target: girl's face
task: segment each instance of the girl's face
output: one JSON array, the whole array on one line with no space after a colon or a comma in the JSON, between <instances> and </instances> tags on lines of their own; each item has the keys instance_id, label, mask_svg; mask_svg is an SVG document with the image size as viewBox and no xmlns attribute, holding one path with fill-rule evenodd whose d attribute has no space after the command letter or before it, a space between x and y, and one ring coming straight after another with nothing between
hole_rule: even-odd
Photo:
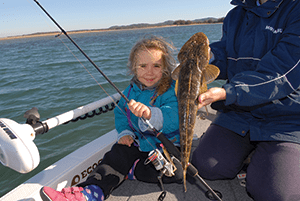
<instances>
[{"instance_id":1,"label":"girl's face","mask_svg":"<svg viewBox=\"0 0 300 201\"><path fill-rule=\"evenodd\" d=\"M153 49L149 49L147 50L142 50L138 51L137 57L137 61L136 66L137 64L137 69L136 74L139 81L143 84L148 87L152 86L160 80L162 76L163 65L162 52L161 50Z\"/></svg>"}]
</instances>

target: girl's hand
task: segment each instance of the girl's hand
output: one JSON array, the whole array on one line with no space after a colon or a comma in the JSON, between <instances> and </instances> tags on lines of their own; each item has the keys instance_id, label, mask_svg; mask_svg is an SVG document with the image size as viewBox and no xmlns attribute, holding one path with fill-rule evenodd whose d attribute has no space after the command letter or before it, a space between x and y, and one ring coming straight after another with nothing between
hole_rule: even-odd
<instances>
[{"instance_id":1,"label":"girl's hand","mask_svg":"<svg viewBox=\"0 0 300 201\"><path fill-rule=\"evenodd\" d=\"M149 107L139 102L136 102L136 101L132 99L128 104L128 106L131 111L134 115L138 117L142 117L142 115L145 119L150 120L151 116L151 111Z\"/></svg>"},{"instance_id":2,"label":"girl's hand","mask_svg":"<svg viewBox=\"0 0 300 201\"><path fill-rule=\"evenodd\" d=\"M223 100L227 99L226 98L226 92L224 88L216 87L212 88L211 88L204 93L199 96L198 101L199 99L198 109L202 108L202 107L210 104L216 101Z\"/></svg>"},{"instance_id":3,"label":"girl's hand","mask_svg":"<svg viewBox=\"0 0 300 201\"><path fill-rule=\"evenodd\" d=\"M121 144L126 145L130 147L131 147L131 145L134 141L132 137L128 135L124 136L123 137L119 139L118 144Z\"/></svg>"}]
</instances>

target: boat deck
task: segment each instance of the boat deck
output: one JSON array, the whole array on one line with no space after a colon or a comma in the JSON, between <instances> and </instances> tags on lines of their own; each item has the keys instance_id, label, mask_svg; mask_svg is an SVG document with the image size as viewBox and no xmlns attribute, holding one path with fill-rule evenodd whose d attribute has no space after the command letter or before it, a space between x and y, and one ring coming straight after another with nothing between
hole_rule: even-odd
<instances>
[{"instance_id":1,"label":"boat deck","mask_svg":"<svg viewBox=\"0 0 300 201\"><path fill-rule=\"evenodd\" d=\"M134 180L126 180L116 189L115 189L107 200L108 201L141 201L139 200L148 201L157 200L162 192L160 185L156 184L151 184ZM203 201L210 200L205 195L207 190L200 181L188 175L187 184L187 192L184 193L183 184L164 184L165 191L167 192L164 200L167 201L182 200L186 201L203 200ZM244 185L245 183L243 179L236 178L232 180L206 181L209 186L213 189L219 191L222 195L222 201L249 201L253 200L247 195ZM208 107L209 114L205 120L201 119L197 120L195 128L195 133L198 138L204 133L211 122L215 117L215 111ZM202 116L206 114L205 110L201 110L198 114ZM197 145L199 140L195 140L193 144L193 150Z\"/></svg>"},{"instance_id":2,"label":"boat deck","mask_svg":"<svg viewBox=\"0 0 300 201\"><path fill-rule=\"evenodd\" d=\"M85 175L85 179L87 174L97 163L111 147L115 143L117 135L116 130L113 130L75 151L39 173L0 198L1 201L41 201L39 191L44 186L49 186L58 190L60 190L64 187L72 185L76 185L76 183L83 181L83 175ZM139 200L148 201L157 200L162 192L160 185L141 182L134 180L125 180L119 187L115 189L107 200L108 201L132 201ZM170 201L179 200L189 201L200 200L207 201L211 200L204 195L208 191L199 180L188 175L187 180L187 192L184 192L183 184L164 184L166 195L164 201ZM249 201L253 200L247 195L244 185L245 183L243 179L238 179L237 177L232 180L210 181L206 181L211 188L218 191L222 194L222 201ZM195 128L195 139L193 143L193 150L197 145L200 137L205 131L215 117L215 111L208 107L209 114L204 121L202 118L197 120ZM202 116L206 113L204 108L203 110L199 111L199 115ZM88 153L90 156L86 157Z\"/></svg>"}]
</instances>

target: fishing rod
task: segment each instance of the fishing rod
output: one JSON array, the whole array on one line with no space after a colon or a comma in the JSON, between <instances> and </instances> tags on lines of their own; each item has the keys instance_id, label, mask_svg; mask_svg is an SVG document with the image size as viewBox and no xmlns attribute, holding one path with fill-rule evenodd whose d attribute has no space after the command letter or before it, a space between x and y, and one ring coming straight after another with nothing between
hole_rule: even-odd
<instances>
[{"instance_id":1,"label":"fishing rod","mask_svg":"<svg viewBox=\"0 0 300 201\"><path fill-rule=\"evenodd\" d=\"M79 117L97 109L108 106L112 99L116 101L122 97L117 93L109 97L105 98L88 104L69 111L48 119L44 121L40 121L40 115L35 107L25 112L24 117L27 119L25 124L20 124L12 120L5 118L0 118L0 163L20 173L24 174L30 172L38 166L40 161L40 156L37 147L33 141L36 135L42 134L47 132L51 129L55 127L68 122Z\"/></svg>"},{"instance_id":2,"label":"fishing rod","mask_svg":"<svg viewBox=\"0 0 300 201\"><path fill-rule=\"evenodd\" d=\"M53 22L62 32L78 49L88 60L101 74L109 83L124 99L127 103L131 102L129 100L116 86L103 72L89 57L76 43L67 33L52 17L40 4L37 0L33 0L44 12ZM179 151L171 141L167 138L152 125L148 120L143 117L141 117L142 121L144 121L149 127L153 133L162 143L171 154L181 161L181 155ZM203 184L212 195L212 199L216 198L217 200L222 201L222 200L219 196L220 192L218 196L217 193L200 177L196 168L190 163L189 162L187 172L192 176L198 178L201 183Z\"/></svg>"},{"instance_id":3,"label":"fishing rod","mask_svg":"<svg viewBox=\"0 0 300 201\"><path fill-rule=\"evenodd\" d=\"M34 0L37 4L45 13L55 24L69 40L76 46L79 50L88 60L101 74L115 89L126 101L128 104L129 100L128 99L116 86L103 72L89 57L75 42L59 24L54 20L51 16L40 4L37 0Z\"/></svg>"}]
</instances>

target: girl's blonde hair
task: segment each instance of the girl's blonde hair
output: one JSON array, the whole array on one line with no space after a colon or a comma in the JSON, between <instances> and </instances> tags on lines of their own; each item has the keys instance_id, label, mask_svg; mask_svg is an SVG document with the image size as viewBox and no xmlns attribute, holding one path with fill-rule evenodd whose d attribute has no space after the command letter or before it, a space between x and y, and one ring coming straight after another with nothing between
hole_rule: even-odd
<instances>
[{"instance_id":1,"label":"girl's blonde hair","mask_svg":"<svg viewBox=\"0 0 300 201\"><path fill-rule=\"evenodd\" d=\"M143 50L147 50L151 49L160 50L162 53L163 66L162 67L162 77L158 84L156 88L156 95L152 100L150 103L152 104L158 96L164 93L170 88L172 81L171 74L174 69L176 65L176 61L173 56L173 55L175 48L172 44L168 42L161 37L153 36L154 35L150 35L145 37L136 43L131 50L129 57L128 65L129 73L135 75L136 75L137 67L137 56L139 51Z\"/></svg>"},{"instance_id":2,"label":"girl's blonde hair","mask_svg":"<svg viewBox=\"0 0 300 201\"><path fill-rule=\"evenodd\" d=\"M176 62L173 56L173 51L174 53L175 48L172 44L168 42L161 37L150 35L146 36L140 40L135 44L131 50L129 57L128 65L129 73L135 75L136 75L136 71L137 65L136 67L137 60L137 56L139 51L144 50L154 49L162 51L163 67L163 74L165 74L169 77L171 73L175 67L176 63Z\"/></svg>"}]
</instances>

